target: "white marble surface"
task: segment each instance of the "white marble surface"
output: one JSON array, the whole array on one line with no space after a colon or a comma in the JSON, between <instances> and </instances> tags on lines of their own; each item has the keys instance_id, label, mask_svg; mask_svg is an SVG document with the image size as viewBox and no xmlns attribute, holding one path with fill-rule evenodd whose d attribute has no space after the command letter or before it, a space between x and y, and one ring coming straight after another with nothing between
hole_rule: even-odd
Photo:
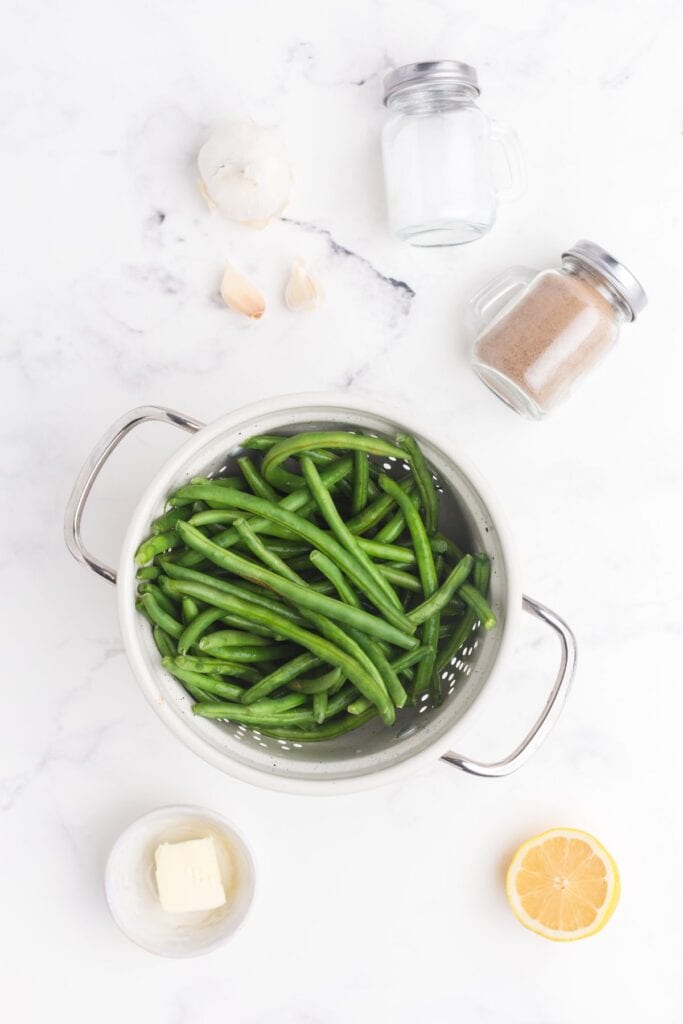
<instances>
[{"instance_id":1,"label":"white marble surface","mask_svg":"<svg viewBox=\"0 0 683 1024\"><path fill-rule=\"evenodd\" d=\"M683 849L681 440L683 436L680 327L682 90L680 53L683 12L675 0L508 4L502 0L360 2L131 2L7 0L0 25L0 173L2 177L2 431L4 616L0 863L2 1010L6 1020L274 1024L447 1024L558 1024L682 1020L680 867ZM403 400L467 450L502 498L516 535L525 589L563 612L580 637L581 661L574 693L556 733L528 767L507 781L477 781L439 764L409 784L337 799L292 798L260 791L223 777L176 743L143 700L120 648L113 591L68 558L61 536L63 505L82 459L105 427L129 406L160 402L206 420L249 400L291 390L340 388ZM529 191L484 241L453 252L416 252L390 239L384 227L378 147L381 73L389 64L436 56L466 59L480 68L485 109L517 127L529 164ZM473 290L508 263L547 264L580 235L597 239L633 267L650 292L650 306L600 372L561 413L539 426L517 419L484 390L468 369L462 307ZM258 862L259 895L252 916L232 945L204 959L177 964L140 952L116 931L104 903L102 880L106 852L121 828L147 808L183 801L205 804L232 818L251 840ZM588 828L612 849L624 873L622 905L605 933L573 947L548 944L521 929L506 909L502 868L518 840L555 823ZM257 235L209 218L196 190L193 158L212 121L229 114L278 124L293 156L297 182L286 220ZM152 426L117 452L93 498L86 533L95 549L113 560L129 514L147 477L180 438ZM471 741L475 755L500 755L513 745L544 698L556 650L531 623L519 637L507 702ZM261 283L271 302L265 320L253 327L223 308L215 295L223 261L229 255ZM280 296L292 257L305 257L326 281L326 308L309 317L288 315Z\"/></svg>"}]
</instances>

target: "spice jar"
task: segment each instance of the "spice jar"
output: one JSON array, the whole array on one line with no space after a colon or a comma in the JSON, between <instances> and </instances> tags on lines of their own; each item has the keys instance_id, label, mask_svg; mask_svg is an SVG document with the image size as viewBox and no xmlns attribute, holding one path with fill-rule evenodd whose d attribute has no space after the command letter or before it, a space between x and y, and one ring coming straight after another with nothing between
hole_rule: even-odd
<instances>
[{"instance_id":1,"label":"spice jar","mask_svg":"<svg viewBox=\"0 0 683 1024\"><path fill-rule=\"evenodd\" d=\"M570 394L576 384L615 345L622 323L633 320L647 303L647 296L637 279L620 263L599 245L586 240L581 240L562 255L561 268L539 271L521 267L511 267L489 283L470 302L470 312L477 332L472 359L474 370L493 392L522 415L538 419Z\"/></svg>"},{"instance_id":2,"label":"spice jar","mask_svg":"<svg viewBox=\"0 0 683 1024\"><path fill-rule=\"evenodd\" d=\"M473 241L489 231L494 224L498 202L519 198L524 187L521 157L515 133L490 120L476 104L480 93L476 69L458 61L444 60L406 65L389 72L384 81L384 103L390 112L382 136L386 197L390 227L401 239L418 246L447 246Z\"/></svg>"}]
</instances>

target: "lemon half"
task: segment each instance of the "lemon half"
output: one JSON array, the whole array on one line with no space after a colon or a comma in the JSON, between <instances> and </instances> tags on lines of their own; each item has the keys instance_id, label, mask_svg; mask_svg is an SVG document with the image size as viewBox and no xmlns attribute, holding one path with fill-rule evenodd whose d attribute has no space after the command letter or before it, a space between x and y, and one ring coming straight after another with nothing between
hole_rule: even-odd
<instances>
[{"instance_id":1,"label":"lemon half","mask_svg":"<svg viewBox=\"0 0 683 1024\"><path fill-rule=\"evenodd\" d=\"M508 899L513 912L522 925L546 938L556 941L573 941L593 935L602 929L616 908L620 893L619 873L614 859L596 838L583 831L567 828L555 828L533 837L523 843L515 853L507 873L506 888Z\"/></svg>"}]
</instances>

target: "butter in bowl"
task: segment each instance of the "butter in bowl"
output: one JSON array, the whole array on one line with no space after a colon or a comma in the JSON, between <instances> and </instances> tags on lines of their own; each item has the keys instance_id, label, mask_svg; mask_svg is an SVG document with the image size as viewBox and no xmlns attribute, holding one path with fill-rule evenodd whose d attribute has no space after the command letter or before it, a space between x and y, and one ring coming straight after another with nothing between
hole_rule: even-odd
<instances>
[{"instance_id":1,"label":"butter in bowl","mask_svg":"<svg viewBox=\"0 0 683 1024\"><path fill-rule=\"evenodd\" d=\"M147 951L167 957L190 957L208 953L229 939L241 924L250 908L254 893L254 867L251 855L243 839L230 823L218 814L200 807L177 805L155 810L132 823L117 840L107 862L105 884L107 901L114 920L124 934Z\"/></svg>"}]
</instances>

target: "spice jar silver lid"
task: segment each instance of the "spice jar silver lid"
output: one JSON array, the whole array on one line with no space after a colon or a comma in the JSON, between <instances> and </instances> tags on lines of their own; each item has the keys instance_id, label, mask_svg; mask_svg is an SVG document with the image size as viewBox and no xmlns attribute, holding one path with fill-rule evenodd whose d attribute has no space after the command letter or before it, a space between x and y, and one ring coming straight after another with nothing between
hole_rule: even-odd
<instances>
[{"instance_id":1,"label":"spice jar silver lid","mask_svg":"<svg viewBox=\"0 0 683 1024\"><path fill-rule=\"evenodd\" d=\"M632 321L643 310L647 303L647 295L641 284L629 270L608 252L596 243L582 238L570 249L563 253L562 257L570 257L596 271L606 279L620 295L630 311Z\"/></svg>"},{"instance_id":2,"label":"spice jar silver lid","mask_svg":"<svg viewBox=\"0 0 683 1024\"><path fill-rule=\"evenodd\" d=\"M469 87L475 95L479 95L480 91L476 69L468 64L453 60L440 60L407 64L388 72L384 79L384 103L386 104L390 96L410 86L417 84L454 84Z\"/></svg>"}]
</instances>

